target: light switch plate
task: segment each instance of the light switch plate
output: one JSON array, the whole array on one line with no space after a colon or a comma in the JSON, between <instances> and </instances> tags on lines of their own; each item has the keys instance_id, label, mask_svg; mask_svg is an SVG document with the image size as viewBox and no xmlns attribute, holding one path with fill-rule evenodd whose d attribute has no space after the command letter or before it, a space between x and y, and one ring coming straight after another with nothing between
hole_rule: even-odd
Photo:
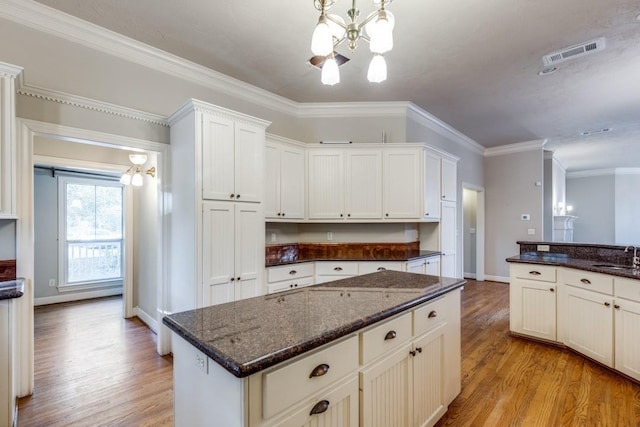
<instances>
[{"instance_id":1,"label":"light switch plate","mask_svg":"<svg viewBox=\"0 0 640 427\"><path fill-rule=\"evenodd\" d=\"M536 230L534 229L528 229L527 232L528 235L534 235L536 234Z\"/></svg>"}]
</instances>

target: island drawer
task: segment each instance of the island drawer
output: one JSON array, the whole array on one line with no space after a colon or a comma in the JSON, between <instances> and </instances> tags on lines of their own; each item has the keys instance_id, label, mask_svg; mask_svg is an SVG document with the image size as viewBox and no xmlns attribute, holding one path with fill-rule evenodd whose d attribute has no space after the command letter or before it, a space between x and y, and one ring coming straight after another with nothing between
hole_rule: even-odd
<instances>
[{"instance_id":1,"label":"island drawer","mask_svg":"<svg viewBox=\"0 0 640 427\"><path fill-rule=\"evenodd\" d=\"M354 336L346 340L298 360L285 366L263 374L263 418L267 419L288 408L319 390L344 377L358 368L358 337Z\"/></svg>"},{"instance_id":2,"label":"island drawer","mask_svg":"<svg viewBox=\"0 0 640 427\"><path fill-rule=\"evenodd\" d=\"M291 280L281 281L273 283L268 283L267 288L267 293L269 294L291 290L304 287L314 285L314 277L300 277L302 278Z\"/></svg>"},{"instance_id":3,"label":"island drawer","mask_svg":"<svg viewBox=\"0 0 640 427\"><path fill-rule=\"evenodd\" d=\"M316 273L319 275L337 275L342 276L357 275L359 274L358 267L358 262L348 262L350 261L342 262L324 261L322 262L316 262Z\"/></svg>"},{"instance_id":4,"label":"island drawer","mask_svg":"<svg viewBox=\"0 0 640 427\"><path fill-rule=\"evenodd\" d=\"M302 263L300 264L294 264L272 267L267 268L267 280L269 283L286 280L294 279L302 277L314 276L314 268L313 263Z\"/></svg>"},{"instance_id":5,"label":"island drawer","mask_svg":"<svg viewBox=\"0 0 640 427\"><path fill-rule=\"evenodd\" d=\"M401 262L389 261L382 261L378 262L372 261L367 261L365 262L360 262L358 267L360 275L377 272L378 271L392 270L397 271L403 271L405 263Z\"/></svg>"},{"instance_id":6,"label":"island drawer","mask_svg":"<svg viewBox=\"0 0 640 427\"><path fill-rule=\"evenodd\" d=\"M450 304L450 299L444 296L414 310L413 314L414 332L414 336L417 336L430 330L441 324L447 320L447 313L453 311L449 308Z\"/></svg>"},{"instance_id":7,"label":"island drawer","mask_svg":"<svg viewBox=\"0 0 640 427\"><path fill-rule=\"evenodd\" d=\"M615 296L638 302L640 302L640 280L621 278L614 278L615 290Z\"/></svg>"},{"instance_id":8,"label":"island drawer","mask_svg":"<svg viewBox=\"0 0 640 427\"><path fill-rule=\"evenodd\" d=\"M409 312L366 331L361 334L361 358L360 363L364 365L375 359L385 353L397 349L397 345L410 339L412 335L412 313Z\"/></svg>"},{"instance_id":9,"label":"island drawer","mask_svg":"<svg viewBox=\"0 0 640 427\"><path fill-rule=\"evenodd\" d=\"M519 264L511 263L511 274L517 278L549 282L556 282L557 275L557 271L556 267L533 264Z\"/></svg>"},{"instance_id":10,"label":"island drawer","mask_svg":"<svg viewBox=\"0 0 640 427\"><path fill-rule=\"evenodd\" d=\"M602 274L586 272L585 271L570 269L563 269L563 283L569 285L609 295L613 295L613 280L612 276Z\"/></svg>"}]
</instances>

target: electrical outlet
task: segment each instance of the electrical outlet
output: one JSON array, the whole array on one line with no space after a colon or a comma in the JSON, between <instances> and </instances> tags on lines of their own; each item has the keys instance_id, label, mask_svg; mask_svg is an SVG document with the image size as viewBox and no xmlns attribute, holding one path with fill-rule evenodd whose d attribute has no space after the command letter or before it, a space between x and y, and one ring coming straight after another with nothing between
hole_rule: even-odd
<instances>
[{"instance_id":1,"label":"electrical outlet","mask_svg":"<svg viewBox=\"0 0 640 427\"><path fill-rule=\"evenodd\" d=\"M195 363L199 370L201 370L203 373L208 374L208 360L206 356L202 354L198 353L196 353L195 358Z\"/></svg>"},{"instance_id":2,"label":"electrical outlet","mask_svg":"<svg viewBox=\"0 0 640 427\"><path fill-rule=\"evenodd\" d=\"M528 235L535 235L536 233L536 229L528 229L527 232Z\"/></svg>"},{"instance_id":3,"label":"electrical outlet","mask_svg":"<svg viewBox=\"0 0 640 427\"><path fill-rule=\"evenodd\" d=\"M56 285L56 280L54 279L49 279L49 287L55 287Z\"/></svg>"},{"instance_id":4,"label":"electrical outlet","mask_svg":"<svg viewBox=\"0 0 640 427\"><path fill-rule=\"evenodd\" d=\"M542 251L547 252L551 251L550 250L550 246L548 245L537 245L537 251L542 252Z\"/></svg>"},{"instance_id":5,"label":"electrical outlet","mask_svg":"<svg viewBox=\"0 0 640 427\"><path fill-rule=\"evenodd\" d=\"M332 241L333 240L333 236L332 232L328 231L330 232L327 232L327 239L328 241Z\"/></svg>"}]
</instances>

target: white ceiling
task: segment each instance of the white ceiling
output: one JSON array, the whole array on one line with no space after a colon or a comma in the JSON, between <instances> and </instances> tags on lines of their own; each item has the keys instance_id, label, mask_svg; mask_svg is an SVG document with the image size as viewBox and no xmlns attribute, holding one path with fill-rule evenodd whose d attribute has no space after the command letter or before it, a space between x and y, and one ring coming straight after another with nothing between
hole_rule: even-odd
<instances>
[{"instance_id":1,"label":"white ceiling","mask_svg":"<svg viewBox=\"0 0 640 427\"><path fill-rule=\"evenodd\" d=\"M307 64L311 36L318 14L311 0L279 1L163 0L37 0L42 3L298 102L381 101L411 101L486 147L545 139L569 171L618 167L640 167L640 19L640 0L618 0L395 0L387 7L395 14L394 49L387 56L389 79L381 84L367 83L366 72L370 56L366 42L362 41L354 53L342 45L338 51L351 59L341 70L341 84L331 87L321 85L319 71ZM558 72L539 77L544 54L599 37L606 37L607 47L605 51L558 65ZM338 0L332 11L345 17L351 0ZM609 134L580 137L580 131L612 127ZM358 0L362 18L374 9L371 0Z\"/></svg>"}]
</instances>

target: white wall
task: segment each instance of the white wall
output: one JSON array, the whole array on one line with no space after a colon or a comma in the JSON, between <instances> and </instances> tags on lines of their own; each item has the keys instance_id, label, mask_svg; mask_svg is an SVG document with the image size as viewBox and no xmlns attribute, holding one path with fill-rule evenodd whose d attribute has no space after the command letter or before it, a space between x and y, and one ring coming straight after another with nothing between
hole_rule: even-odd
<instances>
[{"instance_id":1,"label":"white wall","mask_svg":"<svg viewBox=\"0 0 640 427\"><path fill-rule=\"evenodd\" d=\"M573 237L574 242L611 244L615 244L615 198L615 176L611 170L611 173L576 177L569 174L567 178L567 202L574 207L572 214L577 216L574 225Z\"/></svg>"},{"instance_id":2,"label":"white wall","mask_svg":"<svg viewBox=\"0 0 640 427\"><path fill-rule=\"evenodd\" d=\"M636 169L617 169L615 179L615 244L619 245L640 244L640 227L638 220L640 217L640 190L640 170Z\"/></svg>"}]
</instances>

